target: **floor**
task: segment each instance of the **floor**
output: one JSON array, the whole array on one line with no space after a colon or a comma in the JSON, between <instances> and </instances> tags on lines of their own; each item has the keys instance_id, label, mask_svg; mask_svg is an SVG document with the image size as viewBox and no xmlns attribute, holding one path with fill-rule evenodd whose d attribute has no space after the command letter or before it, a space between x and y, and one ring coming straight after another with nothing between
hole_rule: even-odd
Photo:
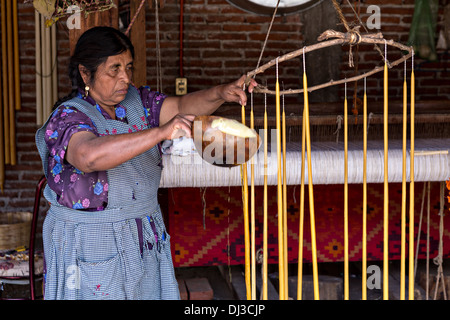
<instances>
[{"instance_id":1,"label":"floor","mask_svg":"<svg viewBox=\"0 0 450 320\"><path fill-rule=\"evenodd\" d=\"M176 276L179 282L191 279L204 279L195 289L203 299L222 300L247 300L244 271L244 266L238 265L236 266L219 266L176 268ZM324 263L319 265L320 296L322 300L330 299L343 300L343 263ZM361 290L362 284L360 264L351 262L349 266L349 300L361 300L362 295ZM389 262L389 300L400 300L400 266L398 261ZM420 261L417 271L415 289L415 300L423 300L427 298L424 290L427 284L426 279L426 261ZM428 299L433 300L436 292L436 299L441 300L445 298L441 280L437 291L435 288L435 281L438 267L431 260L428 267L430 276L428 283L429 289ZM367 300L383 300L383 276L377 284L376 272L368 272L368 283L376 287L367 290ZM15 298L29 295L29 289L27 285L21 285L3 284L3 291L0 291L1 298ZM278 300L278 265L270 265L269 270L269 299ZM311 266L305 264L303 280L303 300L313 299L312 292L312 277L310 276ZM297 287L297 265L289 265L289 298L295 300ZM446 298L450 300L450 259L443 261L443 273L445 280ZM260 299L261 283L261 277L259 267L257 273L257 299ZM194 294L189 294L183 299L195 300ZM41 284L37 283L36 291L41 294L42 290ZM379 266L381 271L382 264L375 263L374 266ZM406 298L409 292L406 288ZM406 278L406 287L408 282ZM376 288L378 283L380 287Z\"/></svg>"},{"instance_id":2,"label":"floor","mask_svg":"<svg viewBox=\"0 0 450 320\"><path fill-rule=\"evenodd\" d=\"M177 268L177 278L189 279L194 277L207 279L214 293L212 300L247 300L244 270L244 265L236 266L197 267L187 268ZM428 299L425 291L426 285L426 261L420 261L417 267L414 300L434 299L439 300L450 299L450 259L443 261L443 273L445 281L445 296L441 279L437 291L435 286L438 267L431 260L429 264L429 292ZM320 300L344 300L343 277L343 263L323 263L318 265L319 273L319 282ZM383 300L383 290L382 261L375 263L367 263L374 266L367 272L367 300ZM362 291L361 262L349 262L349 300L362 300ZM390 261L389 266L389 300L400 300L400 283L401 279L399 261ZM268 280L268 291L269 299L278 300L278 265L271 265L269 269ZM303 281L303 300L313 300L313 282L311 274L312 266L304 264ZM290 299L297 300L297 265L289 265L288 290ZM260 269L257 268L256 299L261 299L261 280ZM408 298L408 278L406 274L405 283L405 297ZM408 274L408 266L406 262L406 272Z\"/></svg>"}]
</instances>

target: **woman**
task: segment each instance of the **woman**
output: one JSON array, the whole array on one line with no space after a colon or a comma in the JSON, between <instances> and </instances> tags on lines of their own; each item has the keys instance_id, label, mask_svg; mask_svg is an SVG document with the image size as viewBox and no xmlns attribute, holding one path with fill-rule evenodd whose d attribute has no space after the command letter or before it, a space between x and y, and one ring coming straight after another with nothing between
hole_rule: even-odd
<instances>
[{"instance_id":1,"label":"woman","mask_svg":"<svg viewBox=\"0 0 450 320\"><path fill-rule=\"evenodd\" d=\"M166 232L157 199L157 193L161 172L161 156L158 143L167 139L173 139L181 135L190 136L191 125L195 115L210 114L225 102L246 103L246 95L242 88L245 76L230 84L219 86L178 97L168 97L164 94L152 91L147 87L137 88L132 85L132 76L134 49L128 38L114 28L96 27L85 32L78 41L69 65L69 75L74 90L69 96L58 101L53 113L36 135L36 141L43 163L48 185L43 193L51 206L44 222L43 233L46 268L45 287L45 299L179 299L179 293L171 258L169 236ZM256 84L253 80L248 88L250 92Z\"/></svg>"}]
</instances>

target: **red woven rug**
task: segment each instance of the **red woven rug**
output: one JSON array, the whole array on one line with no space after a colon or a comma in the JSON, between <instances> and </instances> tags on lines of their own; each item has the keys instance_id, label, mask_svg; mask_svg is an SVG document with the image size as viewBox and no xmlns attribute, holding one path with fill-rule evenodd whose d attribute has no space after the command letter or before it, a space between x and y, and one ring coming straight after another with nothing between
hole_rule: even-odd
<instances>
[{"instance_id":1,"label":"red woven rug","mask_svg":"<svg viewBox=\"0 0 450 320\"><path fill-rule=\"evenodd\" d=\"M221 188L177 188L168 190L168 230L171 237L173 261L176 267L244 264L244 226L241 187ZM344 190L343 185L318 185L314 187L317 256L319 262L343 261L344 253ZM367 260L383 260L383 184L368 184L367 221ZM362 185L349 185L349 260L358 261L362 259L362 208L363 204ZM389 184L389 259L400 259L401 221L401 199L402 191L401 184ZM300 186L288 186L288 252L289 262L293 263L298 261L299 231L299 200ZM278 263L278 239L277 194L276 186L270 186L268 192L269 196L268 237L269 263ZM439 233L440 183L431 183L430 258L434 258L438 253ZM255 229L257 250L262 247L263 211L263 187L255 187L256 220ZM305 200L305 210L303 252L305 262L311 262L311 249L309 203ZM423 183L415 183L415 240L417 237L422 201ZM427 202L425 197L419 252L419 259L426 258L427 222L426 224ZM450 232L444 231L444 258L450 256ZM444 210L444 230L449 228L449 207L447 201ZM409 219L406 220L407 236L409 229ZM307 185L304 198L308 199ZM409 208L407 204L407 219L409 215ZM406 202L409 203L409 193Z\"/></svg>"}]
</instances>

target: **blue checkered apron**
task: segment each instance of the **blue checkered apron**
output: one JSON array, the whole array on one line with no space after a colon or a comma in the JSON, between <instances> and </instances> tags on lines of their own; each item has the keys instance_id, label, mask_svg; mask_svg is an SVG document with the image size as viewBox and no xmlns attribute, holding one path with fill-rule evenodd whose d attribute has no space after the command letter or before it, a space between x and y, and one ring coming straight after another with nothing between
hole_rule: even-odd
<instances>
[{"instance_id":1,"label":"blue checkered apron","mask_svg":"<svg viewBox=\"0 0 450 320\"><path fill-rule=\"evenodd\" d=\"M43 193L50 205L43 227L44 252L46 265L45 288L45 299L131 299L135 300L146 299L179 299L179 291L174 272L170 249L170 237L166 231L157 199L157 194L161 173L160 163L161 157L157 145L150 150L108 171L108 204L106 210L95 212L89 212L77 210L60 205L57 201L55 192L46 186ZM100 134L106 134L116 128L118 134L127 133L143 124L141 117L145 116L143 104L136 89L131 85L127 96L122 104L126 107L129 124L114 120L106 120L96 108L77 97L63 104L75 107L91 118ZM45 173L47 175L48 152L44 138L46 124L36 132L36 143L41 156Z\"/></svg>"}]
</instances>

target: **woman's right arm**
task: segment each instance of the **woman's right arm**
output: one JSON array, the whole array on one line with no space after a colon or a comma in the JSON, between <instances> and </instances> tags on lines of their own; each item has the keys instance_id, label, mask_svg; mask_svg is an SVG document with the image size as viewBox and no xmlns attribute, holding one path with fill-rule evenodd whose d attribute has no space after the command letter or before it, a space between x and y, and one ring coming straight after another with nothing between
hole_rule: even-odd
<instances>
[{"instance_id":1,"label":"woman's right arm","mask_svg":"<svg viewBox=\"0 0 450 320\"><path fill-rule=\"evenodd\" d=\"M175 139L182 135L190 137L191 127L194 116L178 114L162 126L126 134L112 135L98 137L94 133L87 131L83 131L73 134L70 139L66 153L66 160L76 168L86 173L111 169L143 153L162 141L168 139Z\"/></svg>"}]
</instances>

